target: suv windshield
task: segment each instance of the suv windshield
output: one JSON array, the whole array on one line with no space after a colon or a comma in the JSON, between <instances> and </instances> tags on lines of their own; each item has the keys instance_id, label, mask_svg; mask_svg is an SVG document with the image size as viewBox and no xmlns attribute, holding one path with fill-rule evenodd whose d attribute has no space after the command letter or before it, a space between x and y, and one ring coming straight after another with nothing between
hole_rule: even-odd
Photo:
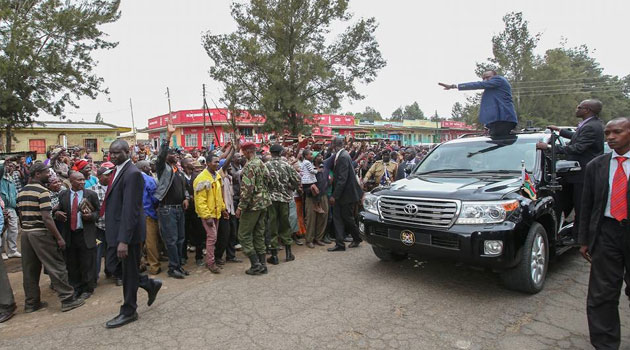
<instances>
[{"instance_id":1,"label":"suv windshield","mask_svg":"<svg viewBox=\"0 0 630 350\"><path fill-rule=\"evenodd\" d=\"M520 172L522 167L521 161L525 161L526 170L532 171L536 161L536 138L519 138L515 137L507 139L500 139L472 140L468 142L455 142L442 144L427 156L414 173L418 175L425 173L449 173L449 169L453 172Z\"/></svg>"}]
</instances>

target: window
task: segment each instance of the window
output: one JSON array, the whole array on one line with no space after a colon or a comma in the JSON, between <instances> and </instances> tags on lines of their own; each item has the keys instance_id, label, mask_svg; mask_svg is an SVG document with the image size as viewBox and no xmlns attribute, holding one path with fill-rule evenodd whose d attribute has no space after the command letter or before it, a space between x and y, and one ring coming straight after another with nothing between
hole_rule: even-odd
<instances>
[{"instance_id":1,"label":"window","mask_svg":"<svg viewBox=\"0 0 630 350\"><path fill-rule=\"evenodd\" d=\"M97 139L84 139L84 146L87 152L97 152Z\"/></svg>"},{"instance_id":2,"label":"window","mask_svg":"<svg viewBox=\"0 0 630 350\"><path fill-rule=\"evenodd\" d=\"M241 128L240 130L240 134L247 137L248 136L253 136L253 132L252 128Z\"/></svg>"},{"instance_id":3,"label":"window","mask_svg":"<svg viewBox=\"0 0 630 350\"><path fill-rule=\"evenodd\" d=\"M185 136L185 147L197 147L198 145L197 140L197 134L188 134L186 135Z\"/></svg>"},{"instance_id":4,"label":"window","mask_svg":"<svg viewBox=\"0 0 630 350\"><path fill-rule=\"evenodd\" d=\"M30 139L29 142L29 150L32 151L36 152L38 154L45 154L46 152L46 144L45 139Z\"/></svg>"},{"instance_id":5,"label":"window","mask_svg":"<svg viewBox=\"0 0 630 350\"><path fill-rule=\"evenodd\" d=\"M202 146L210 147L213 144L214 140L214 132L212 131L207 131L205 135L205 138L203 143Z\"/></svg>"}]
</instances>

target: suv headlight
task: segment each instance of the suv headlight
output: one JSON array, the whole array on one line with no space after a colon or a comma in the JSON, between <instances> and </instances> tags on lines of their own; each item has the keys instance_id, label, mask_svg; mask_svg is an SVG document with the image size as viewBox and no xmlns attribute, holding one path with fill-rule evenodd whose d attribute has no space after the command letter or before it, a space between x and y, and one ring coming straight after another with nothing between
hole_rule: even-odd
<instances>
[{"instance_id":1,"label":"suv headlight","mask_svg":"<svg viewBox=\"0 0 630 350\"><path fill-rule=\"evenodd\" d=\"M510 213L519 208L519 202L516 200L504 200L500 201L462 202L462 207L458 218L456 222L458 224L481 224L500 223L504 221Z\"/></svg>"},{"instance_id":2,"label":"suv headlight","mask_svg":"<svg viewBox=\"0 0 630 350\"><path fill-rule=\"evenodd\" d=\"M363 207L366 211L376 215L379 215L378 208L378 204L379 196L374 195L370 193L366 193L363 199Z\"/></svg>"}]
</instances>

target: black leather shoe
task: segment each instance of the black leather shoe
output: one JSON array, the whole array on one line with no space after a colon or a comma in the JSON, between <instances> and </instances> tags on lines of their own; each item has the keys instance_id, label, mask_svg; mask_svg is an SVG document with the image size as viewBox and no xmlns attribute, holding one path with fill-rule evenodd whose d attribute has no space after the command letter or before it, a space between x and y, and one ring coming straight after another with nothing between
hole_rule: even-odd
<instances>
[{"instance_id":1,"label":"black leather shoe","mask_svg":"<svg viewBox=\"0 0 630 350\"><path fill-rule=\"evenodd\" d=\"M153 280L154 286L150 291L147 291L148 295L148 300L146 305L151 306L154 302L158 293L162 286L162 281L158 279L154 279L156 280Z\"/></svg>"},{"instance_id":2,"label":"black leather shoe","mask_svg":"<svg viewBox=\"0 0 630 350\"><path fill-rule=\"evenodd\" d=\"M361 242L355 241L354 241L348 245L348 248L354 248L359 247L360 243Z\"/></svg>"},{"instance_id":3,"label":"black leather shoe","mask_svg":"<svg viewBox=\"0 0 630 350\"><path fill-rule=\"evenodd\" d=\"M321 242L325 244L329 244L333 242L333 241L328 238L329 237L324 237Z\"/></svg>"},{"instance_id":4,"label":"black leather shoe","mask_svg":"<svg viewBox=\"0 0 630 350\"><path fill-rule=\"evenodd\" d=\"M179 273L180 271L183 275L188 276L190 275L190 273L182 267L179 268Z\"/></svg>"},{"instance_id":5,"label":"black leather shoe","mask_svg":"<svg viewBox=\"0 0 630 350\"><path fill-rule=\"evenodd\" d=\"M135 311L134 314L128 316L120 314L114 318L109 321L105 324L106 328L117 328L123 326L127 324L135 321L138 319L138 315Z\"/></svg>"},{"instance_id":6,"label":"black leather shoe","mask_svg":"<svg viewBox=\"0 0 630 350\"><path fill-rule=\"evenodd\" d=\"M178 279L184 279L185 277L183 273L182 273L178 270L169 270L167 274L170 277Z\"/></svg>"},{"instance_id":7,"label":"black leather shoe","mask_svg":"<svg viewBox=\"0 0 630 350\"><path fill-rule=\"evenodd\" d=\"M1 313L0 314L0 323L6 322L8 320L14 316L16 311L17 307L16 305L12 305L14 306L8 311Z\"/></svg>"},{"instance_id":8,"label":"black leather shoe","mask_svg":"<svg viewBox=\"0 0 630 350\"><path fill-rule=\"evenodd\" d=\"M85 300L80 298L73 298L75 297L71 298L72 299L62 301L61 306L61 311L64 312L70 311L74 309L84 305L85 304Z\"/></svg>"},{"instance_id":9,"label":"black leather shoe","mask_svg":"<svg viewBox=\"0 0 630 350\"><path fill-rule=\"evenodd\" d=\"M25 306L24 312L27 313L31 313L45 308L48 307L48 303L44 301L40 301L38 304L31 306Z\"/></svg>"},{"instance_id":10,"label":"black leather shoe","mask_svg":"<svg viewBox=\"0 0 630 350\"><path fill-rule=\"evenodd\" d=\"M330 252L341 251L345 251L345 246L343 246L335 245L334 247L326 249Z\"/></svg>"}]
</instances>

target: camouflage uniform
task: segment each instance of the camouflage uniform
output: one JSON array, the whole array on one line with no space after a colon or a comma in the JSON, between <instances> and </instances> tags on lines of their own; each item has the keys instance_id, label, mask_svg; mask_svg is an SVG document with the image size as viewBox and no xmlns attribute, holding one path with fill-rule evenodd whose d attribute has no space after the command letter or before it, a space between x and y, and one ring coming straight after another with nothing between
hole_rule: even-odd
<instances>
[{"instance_id":1,"label":"camouflage uniform","mask_svg":"<svg viewBox=\"0 0 630 350\"><path fill-rule=\"evenodd\" d=\"M242 248L245 255L249 256L257 254L265 254L264 232L265 232L267 206L268 207L272 204L268 190L269 172L261 160L257 158L253 158L247 162L242 171L241 191L240 200L238 207L241 211L241 215L239 223L238 236Z\"/></svg>"},{"instance_id":2,"label":"camouflage uniform","mask_svg":"<svg viewBox=\"0 0 630 350\"><path fill-rule=\"evenodd\" d=\"M291 237L291 231L289 219L289 202L294 200L292 193L300 187L300 176L287 162L278 157L273 157L271 161L267 162L266 166L269 171L270 179L269 190L272 204L268 209L269 228L270 238L270 249L278 249L278 235L284 245L290 245L294 242Z\"/></svg>"}]
</instances>

